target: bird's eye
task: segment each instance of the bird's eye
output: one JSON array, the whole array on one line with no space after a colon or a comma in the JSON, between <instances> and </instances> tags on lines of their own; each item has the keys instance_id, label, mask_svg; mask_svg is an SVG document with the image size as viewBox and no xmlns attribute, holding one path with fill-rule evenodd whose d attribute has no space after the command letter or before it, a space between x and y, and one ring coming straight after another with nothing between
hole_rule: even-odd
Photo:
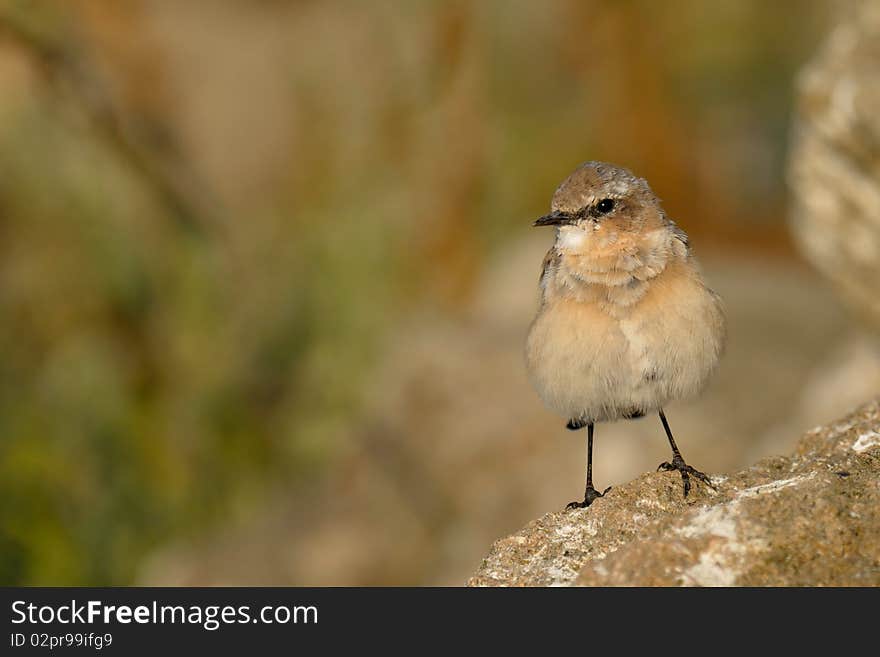
<instances>
[{"instance_id":1,"label":"bird's eye","mask_svg":"<svg viewBox=\"0 0 880 657\"><path fill-rule=\"evenodd\" d=\"M615 203L613 199L606 198L600 201L595 207L597 214L606 214L610 212L614 209Z\"/></svg>"}]
</instances>

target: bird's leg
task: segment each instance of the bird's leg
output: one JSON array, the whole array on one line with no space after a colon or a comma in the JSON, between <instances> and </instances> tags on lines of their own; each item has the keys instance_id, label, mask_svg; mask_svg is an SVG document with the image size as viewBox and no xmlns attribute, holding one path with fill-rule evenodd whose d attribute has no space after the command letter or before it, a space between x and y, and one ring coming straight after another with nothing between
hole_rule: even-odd
<instances>
[{"instance_id":1,"label":"bird's leg","mask_svg":"<svg viewBox=\"0 0 880 657\"><path fill-rule=\"evenodd\" d=\"M675 442L666 417L662 409L659 409L659 416L661 420L671 447L673 451L673 458L671 462L664 462L659 465L658 470L670 471L675 470L679 472L682 478L684 487L684 497L687 497L691 487L690 482L690 476L692 475L697 479L714 489L715 488L709 476L686 464Z\"/></svg>"},{"instance_id":2,"label":"bird's leg","mask_svg":"<svg viewBox=\"0 0 880 657\"><path fill-rule=\"evenodd\" d=\"M606 488L604 492L600 493L593 487L592 478L592 457L593 443L594 423L591 422L587 424L588 435L587 446L587 469L585 493L583 502L572 502L567 505L565 509L582 508L588 507L595 499L604 496L610 489L610 487Z\"/></svg>"}]
</instances>

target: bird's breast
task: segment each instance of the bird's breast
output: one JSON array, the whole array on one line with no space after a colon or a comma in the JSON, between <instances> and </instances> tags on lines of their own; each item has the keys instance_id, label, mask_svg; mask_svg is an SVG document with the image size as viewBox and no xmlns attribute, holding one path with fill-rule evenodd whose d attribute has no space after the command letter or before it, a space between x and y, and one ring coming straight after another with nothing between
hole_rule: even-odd
<instances>
[{"instance_id":1,"label":"bird's breast","mask_svg":"<svg viewBox=\"0 0 880 657\"><path fill-rule=\"evenodd\" d=\"M527 362L532 381L549 405L564 414L579 406L587 408L652 408L674 398L688 396L698 391L717 363L724 337L723 318L717 299L703 284L695 270L686 263L673 261L660 274L648 281L641 281L627 292L627 286L582 285L579 292L562 288L546 299L531 327L527 345Z\"/></svg>"}]
</instances>

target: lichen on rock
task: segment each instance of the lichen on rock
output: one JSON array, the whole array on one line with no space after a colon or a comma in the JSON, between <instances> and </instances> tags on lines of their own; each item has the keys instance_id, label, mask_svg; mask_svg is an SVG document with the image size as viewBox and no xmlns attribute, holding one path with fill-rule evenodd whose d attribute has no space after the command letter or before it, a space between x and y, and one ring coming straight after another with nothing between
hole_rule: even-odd
<instances>
[{"instance_id":1,"label":"lichen on rock","mask_svg":"<svg viewBox=\"0 0 880 657\"><path fill-rule=\"evenodd\" d=\"M683 498L678 473L649 473L614 489L587 509L563 510L545 515L512 536L497 541L468 585L475 586L678 586L855 586L880 585L880 399L865 405L839 421L811 430L802 438L792 456L767 458L734 475L713 477L715 490L703 487L693 489L688 499Z\"/></svg>"}]
</instances>

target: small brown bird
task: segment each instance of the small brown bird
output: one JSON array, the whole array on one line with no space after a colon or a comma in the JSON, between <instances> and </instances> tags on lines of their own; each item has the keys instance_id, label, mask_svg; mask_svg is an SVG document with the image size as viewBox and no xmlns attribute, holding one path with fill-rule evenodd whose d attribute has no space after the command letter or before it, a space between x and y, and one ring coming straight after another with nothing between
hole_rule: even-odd
<instances>
[{"instance_id":1,"label":"small brown bird","mask_svg":"<svg viewBox=\"0 0 880 657\"><path fill-rule=\"evenodd\" d=\"M701 390L720 360L725 338L725 324L720 297L705 285L685 233L666 215L647 182L622 168L596 161L581 164L557 189L551 202L551 213L536 220L534 226L556 226L556 241L545 258L540 281L540 306L529 332L525 355L530 379L545 404L568 420L567 429L587 428L587 474L584 501L570 503L567 508L586 507L601 495L592 484L592 453L594 426L598 422L637 418L658 411L674 456L658 468L680 472L686 497L692 476L711 486L710 477L686 464L675 442L662 407L669 401L693 396Z\"/></svg>"}]
</instances>

